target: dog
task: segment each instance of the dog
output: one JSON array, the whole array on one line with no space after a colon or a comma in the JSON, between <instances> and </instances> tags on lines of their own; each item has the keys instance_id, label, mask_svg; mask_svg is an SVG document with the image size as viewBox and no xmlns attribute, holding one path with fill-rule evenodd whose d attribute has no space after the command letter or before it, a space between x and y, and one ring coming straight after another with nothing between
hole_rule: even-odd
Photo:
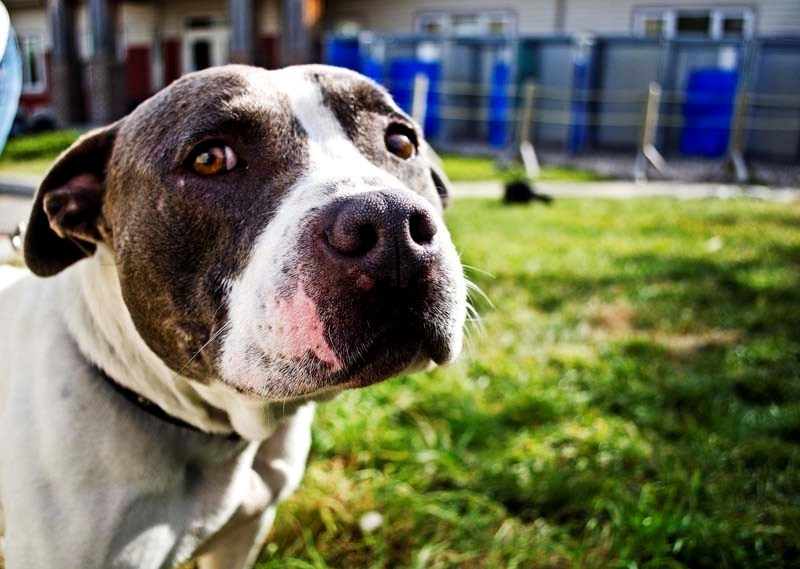
<instances>
[{"instance_id":1,"label":"dog","mask_svg":"<svg viewBox=\"0 0 800 569\"><path fill-rule=\"evenodd\" d=\"M442 216L450 186L419 128L376 83L354 72L315 64L272 71L246 66L223 66L183 76L114 124L85 134L59 157L37 190L24 241L25 262L33 275L17 281L0 294L0 535L4 535L6 569L161 569L194 559L200 569L237 569L253 566L271 526L277 504L299 487L309 451L314 404L346 389L364 387L397 375L452 362L460 353L466 310L466 280Z\"/></svg>"}]
</instances>

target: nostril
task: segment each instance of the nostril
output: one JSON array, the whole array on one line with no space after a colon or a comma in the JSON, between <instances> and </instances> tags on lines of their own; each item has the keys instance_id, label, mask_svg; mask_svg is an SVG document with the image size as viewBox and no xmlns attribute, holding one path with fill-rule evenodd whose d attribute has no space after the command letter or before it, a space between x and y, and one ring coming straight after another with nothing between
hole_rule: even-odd
<instances>
[{"instance_id":1,"label":"nostril","mask_svg":"<svg viewBox=\"0 0 800 569\"><path fill-rule=\"evenodd\" d=\"M346 224L336 224L332 227L326 228L323 232L326 240L329 246L338 252L345 255L356 257L365 255L374 248L378 240L378 234L376 229L372 223L363 223L355 225L350 225Z\"/></svg>"},{"instance_id":2,"label":"nostril","mask_svg":"<svg viewBox=\"0 0 800 569\"><path fill-rule=\"evenodd\" d=\"M434 222L426 213L415 213L410 216L409 221L409 229L410 235L413 241L420 245L426 245L432 242L437 230Z\"/></svg>"},{"instance_id":3,"label":"nostril","mask_svg":"<svg viewBox=\"0 0 800 569\"><path fill-rule=\"evenodd\" d=\"M378 240L378 235L374 226L370 224L362 224L357 229L357 241L358 245L355 250L350 253L351 255L358 256L364 255L374 248Z\"/></svg>"}]
</instances>

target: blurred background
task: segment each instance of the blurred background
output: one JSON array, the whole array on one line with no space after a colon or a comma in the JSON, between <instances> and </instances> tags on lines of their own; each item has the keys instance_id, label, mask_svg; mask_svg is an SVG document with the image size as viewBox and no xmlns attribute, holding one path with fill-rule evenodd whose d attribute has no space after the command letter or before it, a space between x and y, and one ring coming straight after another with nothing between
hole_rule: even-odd
<instances>
[{"instance_id":1,"label":"blurred background","mask_svg":"<svg viewBox=\"0 0 800 569\"><path fill-rule=\"evenodd\" d=\"M676 179L715 178L714 169L702 159L723 159L731 146L749 160L776 164L767 182L796 180L778 165L794 165L800 156L800 11L798 0L755 0L748 2L665 0L533 0L500 2L421 0L399 2L346 0L232 0L228 2L176 1L6 1L19 41L23 73L22 95L15 132L113 121L183 73L229 62L251 63L269 68L316 61L353 68L383 83L410 113L419 79L416 92L427 135L440 149L483 155L506 151L518 132L528 86L533 112L526 123L536 147L553 161L580 165L616 176L631 175L627 160L641 148L650 86L660 93L650 114L656 121L650 140L663 156L679 159L665 175ZM753 173L740 166L738 181L752 180Z\"/></svg>"},{"instance_id":2,"label":"blurred background","mask_svg":"<svg viewBox=\"0 0 800 569\"><path fill-rule=\"evenodd\" d=\"M112 121L182 74L231 61L271 67L318 61L355 69L383 84L423 126L453 182L454 200L446 216L469 277L484 293L471 298L480 317L469 323L468 350L457 365L343 395L320 408L309 469L302 490L282 507L259 567L520 567L610 567L643 568L797 567L800 554L800 6L799 0L398 0L69 1L4 0L13 28L0 69L0 132L0 261L13 262L13 227L26 216L31 195L53 158L89 126ZM504 206L503 185L521 179L556 199L551 205Z\"/></svg>"}]
</instances>

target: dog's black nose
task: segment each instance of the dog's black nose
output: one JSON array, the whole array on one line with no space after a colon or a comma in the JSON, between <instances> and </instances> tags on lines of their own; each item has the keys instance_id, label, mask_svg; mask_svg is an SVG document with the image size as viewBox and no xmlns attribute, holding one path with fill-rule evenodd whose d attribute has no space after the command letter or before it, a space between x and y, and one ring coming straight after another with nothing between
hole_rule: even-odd
<instances>
[{"instance_id":1,"label":"dog's black nose","mask_svg":"<svg viewBox=\"0 0 800 569\"><path fill-rule=\"evenodd\" d=\"M438 246L436 240L437 226L432 214L422 205L398 192L392 191L372 191L334 201L322 214L323 237L337 264L343 269L355 267L365 275L379 281L389 281L395 286L407 286L409 280L435 253Z\"/></svg>"}]
</instances>

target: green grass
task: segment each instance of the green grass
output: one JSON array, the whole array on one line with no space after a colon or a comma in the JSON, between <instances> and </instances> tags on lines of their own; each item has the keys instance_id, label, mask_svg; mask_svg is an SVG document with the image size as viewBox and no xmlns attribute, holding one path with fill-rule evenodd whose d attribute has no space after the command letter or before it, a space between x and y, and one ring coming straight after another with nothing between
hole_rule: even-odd
<instances>
[{"instance_id":1,"label":"green grass","mask_svg":"<svg viewBox=\"0 0 800 569\"><path fill-rule=\"evenodd\" d=\"M550 207L510 208L482 200L457 200L447 217L464 262L493 274L468 271L494 302L494 310L482 304L485 334L472 333L470 354L458 365L347 393L319 408L309 469L300 491L279 509L277 522L258 568L480 568L680 568L797 567L800 545L800 207L744 201L581 201L564 199ZM359 517L372 510L383 515L383 525L370 534L359 530Z\"/></svg>"},{"instance_id":2,"label":"green grass","mask_svg":"<svg viewBox=\"0 0 800 569\"><path fill-rule=\"evenodd\" d=\"M502 180L505 174L499 170L494 159L483 157L472 157L448 154L441 157L445 171L450 179L455 182L470 181ZM546 181L558 181L581 182L604 180L604 176L591 172L567 167L553 166L543 166L539 179Z\"/></svg>"},{"instance_id":3,"label":"green grass","mask_svg":"<svg viewBox=\"0 0 800 569\"><path fill-rule=\"evenodd\" d=\"M52 164L55 158L65 149L76 140L80 133L76 130L58 130L15 137L9 140L0 156L0 174L30 174L43 176Z\"/></svg>"},{"instance_id":4,"label":"green grass","mask_svg":"<svg viewBox=\"0 0 800 569\"><path fill-rule=\"evenodd\" d=\"M74 142L81 133L76 130L58 130L20 136L9 139L4 149L0 160L9 162L18 161L52 160L62 151Z\"/></svg>"},{"instance_id":5,"label":"green grass","mask_svg":"<svg viewBox=\"0 0 800 569\"><path fill-rule=\"evenodd\" d=\"M63 130L20 136L9 140L0 158L0 173L44 175L60 152L65 149L79 136L80 132L73 130ZM452 181L474 181L501 180L504 174L497 169L495 161L489 158L452 155L444 155L442 158L445 170ZM565 167L544 166L539 179L547 181L569 181L576 182L601 180L606 178L592 172Z\"/></svg>"}]
</instances>

